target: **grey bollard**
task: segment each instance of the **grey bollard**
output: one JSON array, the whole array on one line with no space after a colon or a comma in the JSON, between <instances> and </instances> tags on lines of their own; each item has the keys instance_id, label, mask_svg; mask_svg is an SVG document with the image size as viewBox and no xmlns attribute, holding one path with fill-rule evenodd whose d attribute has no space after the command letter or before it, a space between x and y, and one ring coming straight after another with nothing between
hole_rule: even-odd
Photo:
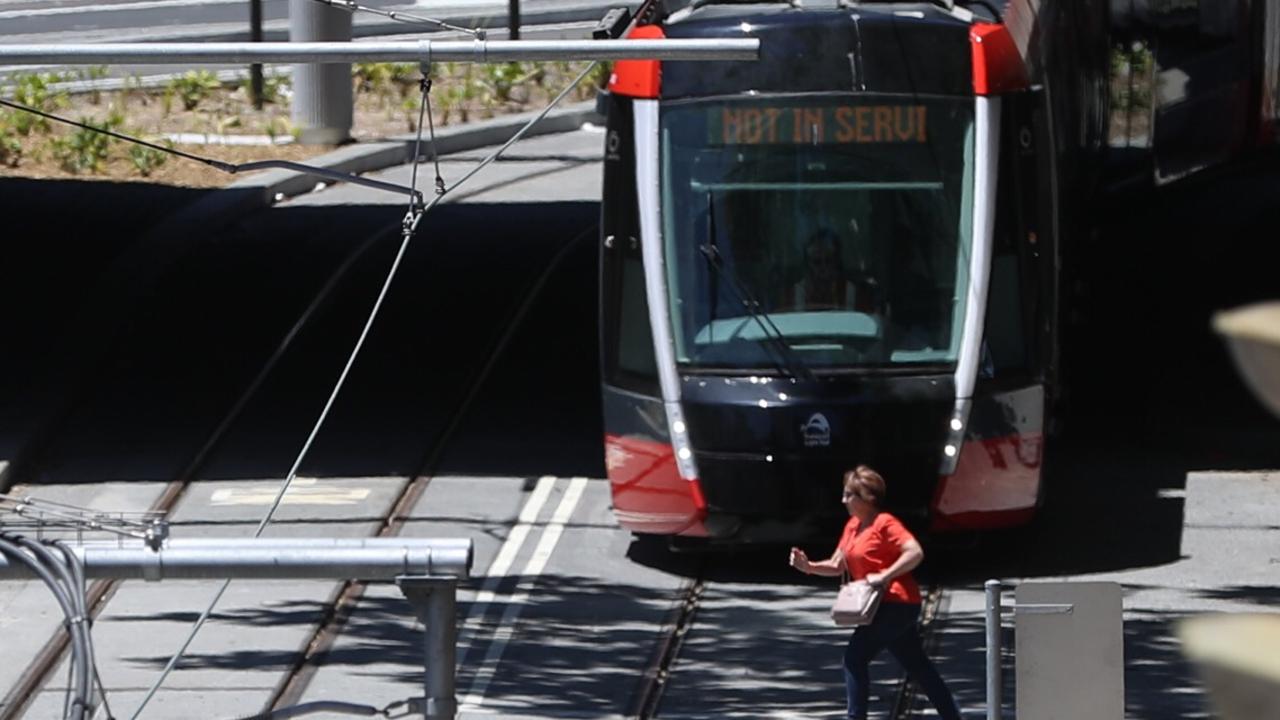
<instances>
[{"instance_id":1,"label":"grey bollard","mask_svg":"<svg viewBox=\"0 0 1280 720\"><path fill-rule=\"evenodd\" d=\"M298 141L305 144L338 144L349 140L353 119L353 98L351 68L349 64L303 64L295 66L293 80L292 117L294 125L299 131ZM352 37L352 13L310 0L290 0L290 42L350 41Z\"/></svg>"}]
</instances>

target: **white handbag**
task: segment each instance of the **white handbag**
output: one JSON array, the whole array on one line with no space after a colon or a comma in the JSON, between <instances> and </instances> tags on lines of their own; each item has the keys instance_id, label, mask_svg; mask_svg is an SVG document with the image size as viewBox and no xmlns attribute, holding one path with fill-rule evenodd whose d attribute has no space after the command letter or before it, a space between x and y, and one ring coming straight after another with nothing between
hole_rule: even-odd
<instances>
[{"instance_id":1,"label":"white handbag","mask_svg":"<svg viewBox=\"0 0 1280 720\"><path fill-rule=\"evenodd\" d=\"M843 627L871 624L883 594L882 588L872 586L864 580L850 581L843 582L831 610L831 615L835 625Z\"/></svg>"}]
</instances>

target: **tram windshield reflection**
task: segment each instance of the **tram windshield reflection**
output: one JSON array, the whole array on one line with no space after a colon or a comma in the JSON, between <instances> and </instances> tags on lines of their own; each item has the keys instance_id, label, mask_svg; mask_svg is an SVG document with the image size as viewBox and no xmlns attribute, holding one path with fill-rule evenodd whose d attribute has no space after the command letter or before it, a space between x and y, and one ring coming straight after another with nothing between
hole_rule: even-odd
<instances>
[{"instance_id":1,"label":"tram windshield reflection","mask_svg":"<svg viewBox=\"0 0 1280 720\"><path fill-rule=\"evenodd\" d=\"M761 321L752 318L721 273L709 266L699 248L709 244L802 363L811 368L864 367L955 363L967 286L973 199L973 118L972 99L822 95L703 99L665 106L661 120L663 229L673 331L678 361L685 367L756 370L773 366Z\"/></svg>"}]
</instances>

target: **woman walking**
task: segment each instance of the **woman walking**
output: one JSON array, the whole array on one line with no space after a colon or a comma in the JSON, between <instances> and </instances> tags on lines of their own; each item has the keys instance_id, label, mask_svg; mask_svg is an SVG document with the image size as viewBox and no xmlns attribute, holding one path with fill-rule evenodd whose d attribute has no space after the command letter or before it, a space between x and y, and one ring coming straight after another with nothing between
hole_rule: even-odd
<instances>
[{"instance_id":1,"label":"woman walking","mask_svg":"<svg viewBox=\"0 0 1280 720\"><path fill-rule=\"evenodd\" d=\"M885 482L877 472L863 464L845 474L842 500L851 516L832 556L825 560L813 562L798 548L791 548L790 564L803 573L837 577L846 572L854 579L862 579L874 586L883 588L882 600L872 622L855 629L845 651L843 660L847 699L847 717L853 720L865 720L868 714L870 661L883 649L888 649L921 688L944 720L957 720L961 717L950 691L923 649L917 626L921 605L920 588L910 573L923 559L923 550L915 538L896 517L881 510L886 493Z\"/></svg>"}]
</instances>

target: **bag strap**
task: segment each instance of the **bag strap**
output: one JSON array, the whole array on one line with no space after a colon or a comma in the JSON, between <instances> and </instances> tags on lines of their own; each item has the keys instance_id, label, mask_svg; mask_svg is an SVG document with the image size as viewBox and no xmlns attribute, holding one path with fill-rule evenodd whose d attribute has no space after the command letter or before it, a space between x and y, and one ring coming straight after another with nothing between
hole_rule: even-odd
<instances>
[{"instance_id":1,"label":"bag strap","mask_svg":"<svg viewBox=\"0 0 1280 720\"><path fill-rule=\"evenodd\" d=\"M839 551L842 559L842 570L840 578L840 588L852 581L848 566L848 560L843 551Z\"/></svg>"}]
</instances>

